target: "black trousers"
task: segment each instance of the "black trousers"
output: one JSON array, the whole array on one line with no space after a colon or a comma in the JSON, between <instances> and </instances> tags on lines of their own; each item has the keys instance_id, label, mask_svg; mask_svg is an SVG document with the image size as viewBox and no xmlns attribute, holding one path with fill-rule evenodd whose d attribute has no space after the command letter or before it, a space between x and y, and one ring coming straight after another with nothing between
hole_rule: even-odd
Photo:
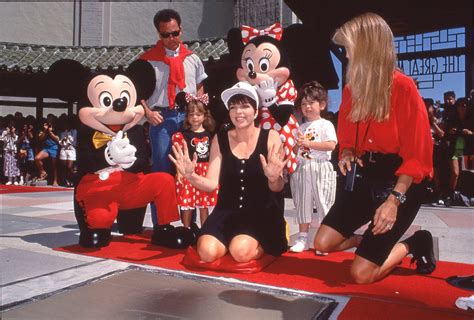
<instances>
[{"instance_id":1,"label":"black trousers","mask_svg":"<svg viewBox=\"0 0 474 320\"><path fill-rule=\"evenodd\" d=\"M372 221L376 210L386 199L395 185L398 177L394 174L402 162L400 156L393 154L380 154L372 153L362 156L364 167L358 167L354 188L352 192L344 191L345 177L341 175L338 179L335 203L322 223L334 229L347 238L351 237L356 230L370 221L370 225L363 235L363 239L356 251L356 254L380 266L384 263L395 244L398 242L415 219L426 193L426 180L418 184L413 183L406 194L408 200L398 207L397 218L391 230L383 234L373 236L372 231L374 225Z\"/></svg>"}]
</instances>

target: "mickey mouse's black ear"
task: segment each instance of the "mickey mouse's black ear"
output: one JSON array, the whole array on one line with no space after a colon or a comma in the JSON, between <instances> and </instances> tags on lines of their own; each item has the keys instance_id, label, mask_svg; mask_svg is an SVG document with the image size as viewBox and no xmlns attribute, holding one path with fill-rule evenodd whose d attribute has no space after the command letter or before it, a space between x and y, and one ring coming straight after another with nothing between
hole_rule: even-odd
<instances>
[{"instance_id":1,"label":"mickey mouse's black ear","mask_svg":"<svg viewBox=\"0 0 474 320\"><path fill-rule=\"evenodd\" d=\"M77 61L69 59L64 59L54 62L49 69L47 75L47 80L49 87L54 95L60 99L69 102L75 102L79 101L81 97L86 95L85 88L85 83L90 74L90 70Z\"/></svg>"},{"instance_id":2,"label":"mickey mouse's black ear","mask_svg":"<svg viewBox=\"0 0 474 320\"><path fill-rule=\"evenodd\" d=\"M156 77L154 69L152 65L148 61L142 60L136 60L129 65L127 69L126 73L133 82L135 86L137 93L137 103L142 99L147 99L153 94L156 84Z\"/></svg>"},{"instance_id":3,"label":"mickey mouse's black ear","mask_svg":"<svg viewBox=\"0 0 474 320\"><path fill-rule=\"evenodd\" d=\"M227 38L227 44L229 51L229 52L232 57L236 57L240 60L241 53L242 53L244 46L242 39L241 30L238 28L232 28L228 31Z\"/></svg>"},{"instance_id":4,"label":"mickey mouse's black ear","mask_svg":"<svg viewBox=\"0 0 474 320\"><path fill-rule=\"evenodd\" d=\"M186 96L186 92L182 91L178 93L177 92L175 99L175 105L178 109L179 110L185 110L185 108L187 104L185 97Z\"/></svg>"}]
</instances>

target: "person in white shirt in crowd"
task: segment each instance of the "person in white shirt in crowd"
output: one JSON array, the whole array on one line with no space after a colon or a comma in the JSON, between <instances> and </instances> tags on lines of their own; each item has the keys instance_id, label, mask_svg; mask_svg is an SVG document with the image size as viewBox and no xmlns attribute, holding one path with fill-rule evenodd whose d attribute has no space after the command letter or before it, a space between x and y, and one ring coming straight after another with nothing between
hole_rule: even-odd
<instances>
[{"instance_id":1,"label":"person in white shirt in crowd","mask_svg":"<svg viewBox=\"0 0 474 320\"><path fill-rule=\"evenodd\" d=\"M18 136L16 132L15 123L13 120L10 120L6 128L2 133L0 139L4 144L3 151L4 149L4 176L8 178L6 185L12 185L10 184L18 185L19 183L20 171L17 160L17 153L18 151L17 146Z\"/></svg>"}]
</instances>

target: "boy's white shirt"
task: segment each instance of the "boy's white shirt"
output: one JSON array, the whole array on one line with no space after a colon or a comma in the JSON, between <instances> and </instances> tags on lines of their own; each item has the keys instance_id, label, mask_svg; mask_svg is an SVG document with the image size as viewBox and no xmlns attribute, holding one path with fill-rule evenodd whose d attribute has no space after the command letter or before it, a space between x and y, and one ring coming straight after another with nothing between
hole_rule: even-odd
<instances>
[{"instance_id":1,"label":"boy's white shirt","mask_svg":"<svg viewBox=\"0 0 474 320\"><path fill-rule=\"evenodd\" d=\"M337 142L337 138L335 129L333 124L329 121L325 119L321 118L316 120L306 122L300 125L299 129L297 130L305 135L310 135L310 137L314 137L314 141L318 142L333 141ZM311 159L324 160L331 160L331 151L321 151L313 149L309 149L302 147L298 151L298 161L302 161ZM306 156L302 155L306 153Z\"/></svg>"}]
</instances>

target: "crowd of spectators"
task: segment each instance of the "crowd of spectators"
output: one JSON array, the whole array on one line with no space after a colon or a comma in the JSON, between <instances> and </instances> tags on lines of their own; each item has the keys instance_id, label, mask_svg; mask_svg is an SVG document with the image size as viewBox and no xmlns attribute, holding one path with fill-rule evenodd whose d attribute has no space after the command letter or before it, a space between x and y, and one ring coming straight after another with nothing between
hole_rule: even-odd
<instances>
[{"instance_id":1,"label":"crowd of spectators","mask_svg":"<svg viewBox=\"0 0 474 320\"><path fill-rule=\"evenodd\" d=\"M75 151L77 140L77 130L79 123L77 116L64 114L58 117L49 113L46 118L37 119L30 115L24 117L20 111L0 118L0 166L1 170L0 177L0 182L9 185L35 185L42 180L54 186L73 186L76 156Z\"/></svg>"},{"instance_id":2,"label":"crowd of spectators","mask_svg":"<svg viewBox=\"0 0 474 320\"><path fill-rule=\"evenodd\" d=\"M474 187L473 183L474 177L474 90L471 90L469 97L462 97L457 99L453 91L446 91L443 96L443 104L439 101L434 101L430 98L425 98L424 101L428 112L434 146L433 158L434 168L434 177L430 188L431 194L431 200L433 204L442 206L461 205L469 205L469 198L474 197Z\"/></svg>"}]
</instances>

